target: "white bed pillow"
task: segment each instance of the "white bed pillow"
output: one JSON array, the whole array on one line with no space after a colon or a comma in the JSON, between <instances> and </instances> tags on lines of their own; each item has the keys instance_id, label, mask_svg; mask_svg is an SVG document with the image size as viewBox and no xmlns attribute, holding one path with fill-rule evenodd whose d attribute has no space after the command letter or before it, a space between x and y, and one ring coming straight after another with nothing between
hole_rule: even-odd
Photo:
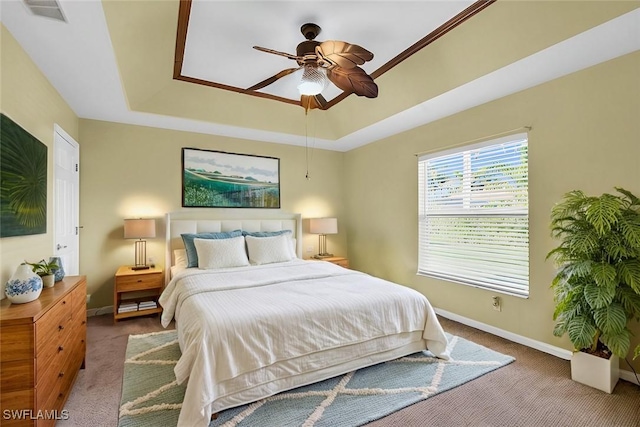
<instances>
[{"instance_id":1,"label":"white bed pillow","mask_svg":"<svg viewBox=\"0 0 640 427\"><path fill-rule=\"evenodd\" d=\"M174 250L174 261L173 265L180 268L186 268L188 263L186 249L178 249Z\"/></svg>"},{"instance_id":2,"label":"white bed pillow","mask_svg":"<svg viewBox=\"0 0 640 427\"><path fill-rule=\"evenodd\" d=\"M187 268L186 265L182 266L179 266L175 265L170 267L170 274L171 274L170 278L172 278L176 277L176 276Z\"/></svg>"},{"instance_id":3,"label":"white bed pillow","mask_svg":"<svg viewBox=\"0 0 640 427\"><path fill-rule=\"evenodd\" d=\"M225 239L203 239L195 238L194 243L198 258L198 267L201 269L214 269L247 266L249 264L245 248L244 236L242 236Z\"/></svg>"},{"instance_id":4,"label":"white bed pillow","mask_svg":"<svg viewBox=\"0 0 640 427\"><path fill-rule=\"evenodd\" d=\"M291 243L290 248L291 246L291 251L292 259L298 258L297 257L297 242L296 238L290 237Z\"/></svg>"},{"instance_id":5,"label":"white bed pillow","mask_svg":"<svg viewBox=\"0 0 640 427\"><path fill-rule=\"evenodd\" d=\"M290 235L281 235L269 237L256 237L247 235L245 238L247 246L249 261L253 264L257 265L290 261L293 257L291 246L291 239Z\"/></svg>"}]
</instances>

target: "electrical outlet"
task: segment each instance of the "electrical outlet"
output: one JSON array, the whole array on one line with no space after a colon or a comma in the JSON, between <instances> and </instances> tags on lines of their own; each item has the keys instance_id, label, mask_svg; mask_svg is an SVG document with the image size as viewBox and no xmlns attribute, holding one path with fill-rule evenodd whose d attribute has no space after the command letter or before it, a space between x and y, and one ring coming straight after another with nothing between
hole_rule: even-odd
<instances>
[{"instance_id":1,"label":"electrical outlet","mask_svg":"<svg viewBox=\"0 0 640 427\"><path fill-rule=\"evenodd\" d=\"M312 246L310 246L306 248L306 253L313 253L313 249L314 250Z\"/></svg>"},{"instance_id":2,"label":"electrical outlet","mask_svg":"<svg viewBox=\"0 0 640 427\"><path fill-rule=\"evenodd\" d=\"M87 294L86 297L86 304L89 304L90 303L91 295L92 294Z\"/></svg>"},{"instance_id":3,"label":"electrical outlet","mask_svg":"<svg viewBox=\"0 0 640 427\"><path fill-rule=\"evenodd\" d=\"M492 303L493 309L500 312L501 310L501 301L500 297L496 296L493 296L492 299Z\"/></svg>"}]
</instances>

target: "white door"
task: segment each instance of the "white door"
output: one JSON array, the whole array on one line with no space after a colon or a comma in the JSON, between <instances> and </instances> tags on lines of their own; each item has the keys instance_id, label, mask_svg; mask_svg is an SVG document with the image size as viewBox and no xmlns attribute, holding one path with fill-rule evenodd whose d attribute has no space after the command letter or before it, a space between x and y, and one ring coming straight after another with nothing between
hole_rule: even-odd
<instances>
[{"instance_id":1,"label":"white door","mask_svg":"<svg viewBox=\"0 0 640 427\"><path fill-rule=\"evenodd\" d=\"M54 216L55 220L54 243L54 255L60 257L66 275L79 275L79 144L57 125L55 125L54 138L54 154L55 158L54 171Z\"/></svg>"}]
</instances>

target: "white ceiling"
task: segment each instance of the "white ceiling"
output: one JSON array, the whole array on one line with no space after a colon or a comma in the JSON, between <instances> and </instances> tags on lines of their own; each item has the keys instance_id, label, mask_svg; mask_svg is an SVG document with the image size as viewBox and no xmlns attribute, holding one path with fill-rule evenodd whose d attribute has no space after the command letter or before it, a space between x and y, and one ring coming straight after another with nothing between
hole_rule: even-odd
<instances>
[{"instance_id":1,"label":"white ceiling","mask_svg":"<svg viewBox=\"0 0 640 427\"><path fill-rule=\"evenodd\" d=\"M302 36L299 31L299 22L314 21L323 27L319 40L336 39L362 45L376 54L374 61L364 67L367 72L377 69L401 46L423 37L432 28L467 6L471 2L359 2L308 1L290 2L209 1L195 4L199 30L188 36L184 73L221 73L201 75L216 81L248 86L295 64L291 60L253 50L250 46L257 45L293 53ZM304 136L229 125L212 121L200 121L133 111L128 108L102 6L98 0L59 0L68 23L32 15L21 0L1 0L0 19L79 117L296 145L305 145ZM333 141L316 140L315 147L346 151L611 59L640 49L640 8L421 103L413 107ZM208 49L203 43L210 38L221 42L210 48L212 55L192 55L191 50ZM421 7L430 8L438 3L437 13L418 12ZM213 16L206 14L206 8L216 12ZM401 26L389 26L388 22L399 22Z\"/></svg>"},{"instance_id":2,"label":"white ceiling","mask_svg":"<svg viewBox=\"0 0 640 427\"><path fill-rule=\"evenodd\" d=\"M398 7L398 2L383 1L373 2L334 2L325 0L312 2L288 2L242 1L228 2L196 1L192 3L182 74L188 76L245 89L274 75L284 69L298 67L293 60L251 49L255 45L296 55L296 45L305 40L300 31L301 25L309 22L321 25L322 30L315 41L338 40L359 45L374 53L374 59L360 67L370 74L472 4L475 0L453 1L424 1L402 2L402 7ZM297 101L300 97L296 87L301 75L295 72L260 90L263 92ZM322 93L328 102L343 92L331 83ZM251 17L259 17L260 26L256 24L256 19L244 19L249 10ZM402 26L389 25L390 22L402 22Z\"/></svg>"}]
</instances>

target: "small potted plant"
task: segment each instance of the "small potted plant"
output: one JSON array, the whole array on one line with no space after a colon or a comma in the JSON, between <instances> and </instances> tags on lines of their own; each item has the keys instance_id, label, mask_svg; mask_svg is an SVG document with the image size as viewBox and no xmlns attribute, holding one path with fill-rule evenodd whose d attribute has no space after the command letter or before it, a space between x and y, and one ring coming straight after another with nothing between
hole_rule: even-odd
<instances>
[{"instance_id":1,"label":"small potted plant","mask_svg":"<svg viewBox=\"0 0 640 427\"><path fill-rule=\"evenodd\" d=\"M556 305L554 316L556 323L553 333L557 336L568 335L575 348L571 363L572 379L602 390L611 393L618 379L618 358L625 358L630 348L632 334L627 324L632 318L640 319L640 199L630 192L621 188L615 188L620 195L604 194L598 197L587 196L581 191L571 191L552 209L551 220L552 236L561 240L561 244L547 255L555 260L559 269L552 283ZM634 351L636 358L640 351L640 347Z\"/></svg>"},{"instance_id":2,"label":"small potted plant","mask_svg":"<svg viewBox=\"0 0 640 427\"><path fill-rule=\"evenodd\" d=\"M53 287L55 283L55 270L59 267L55 261L46 262L44 259L37 263L31 263L27 262L27 264L31 266L34 273L38 274L42 279L44 287Z\"/></svg>"}]
</instances>

